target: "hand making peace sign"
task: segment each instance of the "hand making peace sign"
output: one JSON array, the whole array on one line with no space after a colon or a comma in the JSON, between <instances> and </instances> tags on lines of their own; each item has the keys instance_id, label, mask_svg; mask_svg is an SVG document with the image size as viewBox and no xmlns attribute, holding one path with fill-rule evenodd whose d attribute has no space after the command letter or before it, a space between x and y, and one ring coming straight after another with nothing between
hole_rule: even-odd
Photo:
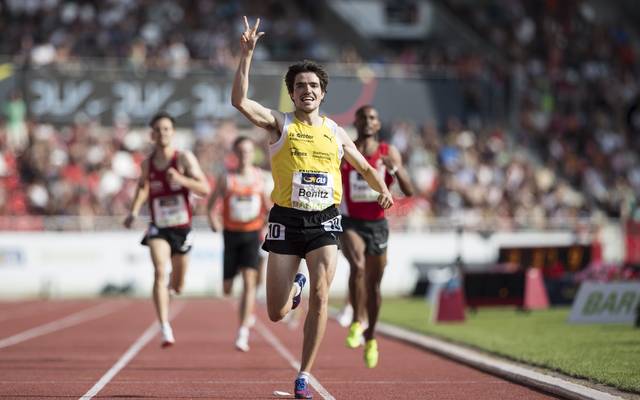
<instances>
[{"instance_id":1,"label":"hand making peace sign","mask_svg":"<svg viewBox=\"0 0 640 400\"><path fill-rule=\"evenodd\" d=\"M243 16L244 20L245 30L242 35L240 41L242 50L246 52L253 51L259 38L265 33L263 32L258 32L258 28L260 23L260 18L257 18L256 22L253 28L250 27L246 16Z\"/></svg>"}]
</instances>

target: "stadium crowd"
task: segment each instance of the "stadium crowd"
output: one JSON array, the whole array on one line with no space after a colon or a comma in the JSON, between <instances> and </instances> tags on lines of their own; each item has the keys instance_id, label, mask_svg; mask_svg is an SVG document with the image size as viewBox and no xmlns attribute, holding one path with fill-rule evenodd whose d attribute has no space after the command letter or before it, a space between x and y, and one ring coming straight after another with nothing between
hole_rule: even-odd
<instances>
[{"instance_id":1,"label":"stadium crowd","mask_svg":"<svg viewBox=\"0 0 640 400\"><path fill-rule=\"evenodd\" d=\"M403 202L393 212L403 226L423 225L439 217L454 218L469 226L506 228L565 226L581 218L618 217L624 206L640 195L640 121L634 113L639 102L637 44L630 30L601 20L587 1L487 1L479 8L474 2L447 0L444 4L505 55L508 64L495 67L477 54L455 57L443 49L395 56L372 61L420 63L428 67L449 66L463 77L492 72L509 85L516 123L509 127L476 119L439 121L386 121L384 134L403 154L419 193L414 200ZM0 53L13 55L14 60L34 63L71 62L78 57L120 57L136 68L161 67L180 75L193 59L203 61L208 68L236 68L230 44L237 36L235 23L243 9L235 2L198 0L183 2L169 0L156 3L126 0L105 2L31 1L5 1L0 16L8 30L0 43ZM81 118L69 126L56 127L27 119L25 101L17 94L5 103L0 131L0 215L125 215L140 163L146 152L146 130L132 130L125 121L106 128ZM279 38L265 42L264 53L256 56L259 60L281 60L307 57L323 60L341 51L327 40L311 41L319 29L304 13L306 2L285 10L276 2L247 1L254 13L264 15L264 28ZM210 178L233 159L228 155L231 142L240 130L234 121L224 120L195 128L198 134L185 136L184 144L192 148ZM356 50L349 48L341 52L343 60L357 64L364 61ZM263 142L260 164L268 168ZM199 203L197 214L204 212L204 202Z\"/></svg>"},{"instance_id":2,"label":"stadium crowd","mask_svg":"<svg viewBox=\"0 0 640 400\"><path fill-rule=\"evenodd\" d=\"M330 47L330 42L316 39L316 27L306 15L306 1L296 2L295 6L287 7L278 1L244 0L240 2L231 0L165 0L159 1L139 0L85 1L53 0L9 0L0 4L0 24L5 27L0 45L0 54L11 55L14 62L41 65L60 63L86 62L87 58L98 58L103 62L126 63L135 68L154 68L165 69L175 76L183 75L191 65L198 64L208 68L234 70L237 63L231 52L240 32L236 22L245 14L263 16L262 27L269 32L272 38L255 56L257 60L287 60L305 58L324 60L335 56L336 50Z\"/></svg>"},{"instance_id":3,"label":"stadium crowd","mask_svg":"<svg viewBox=\"0 0 640 400\"><path fill-rule=\"evenodd\" d=\"M640 99L639 86L638 41L632 28L618 15L621 11L615 7L581 0L528 2L524 1L487 1L482 8L463 0L447 0L446 4L463 20L471 24L479 34L489 40L507 55L515 94L513 99L519 119L519 128L514 133L514 140L531 149L531 153L535 158L537 171L548 171L574 191L574 202L586 211L601 210L609 216L618 217L622 209L640 195L640 126L637 109Z\"/></svg>"}]
</instances>

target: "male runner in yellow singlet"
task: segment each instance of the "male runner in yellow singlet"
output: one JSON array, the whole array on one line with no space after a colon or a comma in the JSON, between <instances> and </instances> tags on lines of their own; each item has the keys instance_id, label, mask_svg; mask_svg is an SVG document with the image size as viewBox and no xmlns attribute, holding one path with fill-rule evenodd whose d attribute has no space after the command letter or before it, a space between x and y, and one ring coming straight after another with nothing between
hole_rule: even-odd
<instances>
[{"instance_id":1,"label":"male runner in yellow singlet","mask_svg":"<svg viewBox=\"0 0 640 400\"><path fill-rule=\"evenodd\" d=\"M288 91L296 110L287 114L267 108L247 97L250 65L256 43L265 32L258 32L259 18L252 28L244 17L245 30L240 39L241 52L232 92L232 104L254 124L268 131L274 188L272 194L273 207L269 215L267 236L263 248L269 252L267 267L267 306L270 319L277 322L299 304L302 288L306 281L304 275L297 273L302 257L306 260L310 276L309 310L306 316L300 370L294 384L296 398L312 398L309 382L310 372L326 327L329 290L336 268L338 245L337 235L341 232L341 217L336 206L341 202L342 188L340 166L342 157L353 166L379 195L377 199L379 205L386 209L394 204L391 195L382 178L357 149L344 130L333 121L319 114L319 107L326 93L328 77L323 68L313 62L305 61L290 66L285 78Z\"/></svg>"}]
</instances>

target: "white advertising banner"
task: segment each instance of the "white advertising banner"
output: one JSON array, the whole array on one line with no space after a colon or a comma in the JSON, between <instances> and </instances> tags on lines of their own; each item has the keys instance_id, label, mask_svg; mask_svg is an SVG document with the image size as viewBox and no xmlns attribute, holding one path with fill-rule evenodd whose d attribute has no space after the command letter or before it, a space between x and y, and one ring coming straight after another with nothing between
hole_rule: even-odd
<instances>
[{"instance_id":1,"label":"white advertising banner","mask_svg":"<svg viewBox=\"0 0 640 400\"><path fill-rule=\"evenodd\" d=\"M630 324L634 322L636 317L636 310L640 302L640 282L611 283L591 282L583 282L574 301L569 319L570 323L626 323Z\"/></svg>"},{"instance_id":2,"label":"white advertising banner","mask_svg":"<svg viewBox=\"0 0 640 400\"><path fill-rule=\"evenodd\" d=\"M151 292L154 274L148 248L140 244L144 231L116 231L95 233L75 232L16 232L9 234L0 234L0 298L42 297L47 298L127 294L147 297ZM221 290L221 277L222 245L220 236L209 232L196 232L185 284L185 292L193 295L216 294ZM171 270L168 264L165 269Z\"/></svg>"},{"instance_id":3,"label":"white advertising banner","mask_svg":"<svg viewBox=\"0 0 640 400\"><path fill-rule=\"evenodd\" d=\"M148 248L140 245L143 229L128 231L88 232L0 232L0 298L96 296L101 295L125 295L150 296L153 282L153 271ZM411 294L421 274L415 265L426 263L448 265L455 261L459 252L466 263L488 263L497 261L500 246L529 243L561 245L571 243L573 233L548 234L515 233L510 235L497 234L487 238L477 234L467 233L460 238L453 232L411 233L391 232L388 249L388 263L381 286L384 296L398 296ZM222 234L204 230L194 230L194 245L191 252L184 290L185 295L222 296ZM334 297L344 297L348 289L349 266L345 258L340 255L330 294ZM234 290L240 290L241 282L237 278Z\"/></svg>"}]
</instances>

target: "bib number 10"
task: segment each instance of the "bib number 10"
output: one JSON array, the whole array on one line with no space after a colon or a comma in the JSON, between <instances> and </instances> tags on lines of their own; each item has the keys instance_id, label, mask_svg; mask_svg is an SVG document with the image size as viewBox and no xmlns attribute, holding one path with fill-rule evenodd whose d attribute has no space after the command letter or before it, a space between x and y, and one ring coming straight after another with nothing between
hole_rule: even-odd
<instances>
[{"instance_id":1,"label":"bib number 10","mask_svg":"<svg viewBox=\"0 0 640 400\"><path fill-rule=\"evenodd\" d=\"M268 225L267 240L284 240L285 238L285 226L281 224L277 223L270 222Z\"/></svg>"}]
</instances>

